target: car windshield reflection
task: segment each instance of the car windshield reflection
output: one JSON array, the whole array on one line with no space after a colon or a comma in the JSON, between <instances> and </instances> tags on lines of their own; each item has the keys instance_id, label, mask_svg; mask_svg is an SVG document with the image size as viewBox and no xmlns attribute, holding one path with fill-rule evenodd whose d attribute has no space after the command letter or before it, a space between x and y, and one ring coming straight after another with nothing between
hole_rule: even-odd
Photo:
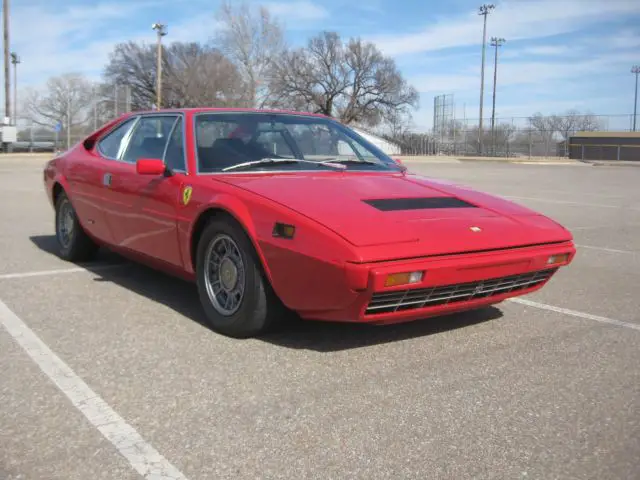
<instances>
[{"instance_id":1,"label":"car windshield reflection","mask_svg":"<svg viewBox=\"0 0 640 480\"><path fill-rule=\"evenodd\" d=\"M403 169L383 152L351 129L332 119L319 116L278 113L247 113L243 112L195 114L195 132L198 174L212 173L297 171L301 170L310 171L398 171Z\"/></svg>"}]
</instances>

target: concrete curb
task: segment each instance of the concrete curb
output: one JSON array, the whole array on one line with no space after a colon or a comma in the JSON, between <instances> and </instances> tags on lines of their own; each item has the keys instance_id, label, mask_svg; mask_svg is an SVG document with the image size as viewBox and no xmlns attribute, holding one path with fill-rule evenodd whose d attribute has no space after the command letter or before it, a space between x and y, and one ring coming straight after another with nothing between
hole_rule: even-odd
<instances>
[{"instance_id":1,"label":"concrete curb","mask_svg":"<svg viewBox=\"0 0 640 480\"><path fill-rule=\"evenodd\" d=\"M584 161L591 166L606 166L627 167L640 167L640 161Z\"/></svg>"}]
</instances>

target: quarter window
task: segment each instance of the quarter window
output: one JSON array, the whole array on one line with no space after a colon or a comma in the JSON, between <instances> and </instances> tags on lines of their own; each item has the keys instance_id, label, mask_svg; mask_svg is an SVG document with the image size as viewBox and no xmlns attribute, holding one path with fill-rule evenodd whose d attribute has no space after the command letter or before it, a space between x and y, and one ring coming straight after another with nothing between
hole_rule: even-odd
<instances>
[{"instance_id":1,"label":"quarter window","mask_svg":"<svg viewBox=\"0 0 640 480\"><path fill-rule=\"evenodd\" d=\"M135 163L139 158L163 159L165 150L172 128L178 117L174 115L168 116L153 115L153 116L142 117L136 126L122 160L129 163Z\"/></svg>"},{"instance_id":2,"label":"quarter window","mask_svg":"<svg viewBox=\"0 0 640 480\"><path fill-rule=\"evenodd\" d=\"M174 171L186 171L186 164L184 151L183 132L183 124L182 117L179 117L171 134L164 156L164 162L168 168Z\"/></svg>"},{"instance_id":3,"label":"quarter window","mask_svg":"<svg viewBox=\"0 0 640 480\"><path fill-rule=\"evenodd\" d=\"M99 141L97 148L102 156L112 159L117 159L129 131L137 118L134 117L127 120L113 130Z\"/></svg>"}]
</instances>

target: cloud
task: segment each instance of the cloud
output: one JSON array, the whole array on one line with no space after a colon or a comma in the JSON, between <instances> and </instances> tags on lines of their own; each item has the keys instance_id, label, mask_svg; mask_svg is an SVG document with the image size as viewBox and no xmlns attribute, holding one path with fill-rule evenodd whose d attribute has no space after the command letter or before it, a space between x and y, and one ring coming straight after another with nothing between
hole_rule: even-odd
<instances>
[{"instance_id":1,"label":"cloud","mask_svg":"<svg viewBox=\"0 0 640 480\"><path fill-rule=\"evenodd\" d=\"M496 7L488 17L488 37L494 35L506 38L508 41L541 38L572 32L592 25L596 25L608 19L618 19L625 15L639 14L637 3L631 0L610 0L603 4L601 2L580 0L531 0L523 1L505 0ZM389 34L369 37L368 39L375 42L386 54L397 56L457 47L480 45L482 41L482 22L476 11L463 15L441 18L418 32L405 34Z\"/></svg>"},{"instance_id":2,"label":"cloud","mask_svg":"<svg viewBox=\"0 0 640 480\"><path fill-rule=\"evenodd\" d=\"M263 4L269 11L273 15L283 19L286 21L311 21L320 20L328 17L329 13L325 8L314 3L308 0L297 0L299 1L287 2L283 1L273 2L267 2Z\"/></svg>"},{"instance_id":3,"label":"cloud","mask_svg":"<svg viewBox=\"0 0 640 480\"><path fill-rule=\"evenodd\" d=\"M13 8L11 22L13 27L11 36L12 48L20 54L22 61L19 71L20 86L44 84L49 77L68 72L80 72L91 78L99 77L116 43L132 40L154 42L155 35L151 28L153 21L165 21L157 18L157 11L170 4L165 0L143 0L129 1L118 0L90 5L71 5L64 7L42 1L39 5L23 6L19 4ZM181 41L206 40L215 32L216 25L213 9L210 13L189 16L183 21L169 22L169 32L168 41Z\"/></svg>"},{"instance_id":4,"label":"cloud","mask_svg":"<svg viewBox=\"0 0 640 480\"><path fill-rule=\"evenodd\" d=\"M631 64L638 56L632 51L589 57L577 60L550 61L536 60L501 62L498 66L498 84L499 88L518 86L548 86L547 88L557 89L559 82L566 81L577 78L585 78L621 68ZM467 66L463 65L458 72L443 74L425 74L415 75L408 80L422 93L462 92L469 90L478 90L480 81L480 66ZM485 67L485 85L491 85L493 68L491 61Z\"/></svg>"},{"instance_id":5,"label":"cloud","mask_svg":"<svg viewBox=\"0 0 640 480\"><path fill-rule=\"evenodd\" d=\"M502 55L503 58L511 56L543 56L547 57L560 56L575 53L575 49L564 45L538 45L540 46L535 46L523 48L516 50L510 51L507 47Z\"/></svg>"}]
</instances>

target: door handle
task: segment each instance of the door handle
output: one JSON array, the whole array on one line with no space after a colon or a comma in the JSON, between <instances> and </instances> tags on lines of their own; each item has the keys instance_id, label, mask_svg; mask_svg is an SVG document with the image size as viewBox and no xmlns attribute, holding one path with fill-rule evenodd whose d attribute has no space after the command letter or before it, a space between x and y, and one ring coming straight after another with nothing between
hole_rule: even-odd
<instances>
[{"instance_id":1,"label":"door handle","mask_svg":"<svg viewBox=\"0 0 640 480\"><path fill-rule=\"evenodd\" d=\"M108 187L111 186L112 180L112 175L109 173L105 173L103 176L103 185Z\"/></svg>"}]
</instances>

